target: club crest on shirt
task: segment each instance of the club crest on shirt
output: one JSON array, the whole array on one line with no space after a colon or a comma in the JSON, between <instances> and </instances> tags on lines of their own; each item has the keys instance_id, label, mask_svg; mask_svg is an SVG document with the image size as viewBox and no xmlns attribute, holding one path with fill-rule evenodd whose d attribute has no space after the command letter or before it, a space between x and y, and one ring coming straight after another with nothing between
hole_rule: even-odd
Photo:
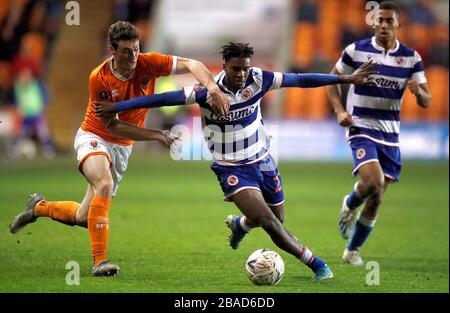
<instances>
[{"instance_id":1,"label":"club crest on shirt","mask_svg":"<svg viewBox=\"0 0 450 313\"><path fill-rule=\"evenodd\" d=\"M399 65L403 65L405 61L405 59L401 56L396 58L396 63Z\"/></svg>"},{"instance_id":2,"label":"club crest on shirt","mask_svg":"<svg viewBox=\"0 0 450 313\"><path fill-rule=\"evenodd\" d=\"M196 94L197 93L204 89L206 87L204 87L200 84L195 84L193 88L193 90Z\"/></svg>"},{"instance_id":3,"label":"club crest on shirt","mask_svg":"<svg viewBox=\"0 0 450 313\"><path fill-rule=\"evenodd\" d=\"M142 75L139 79L140 86L142 89L146 89L148 85L150 80L148 76L146 75Z\"/></svg>"},{"instance_id":4,"label":"club crest on shirt","mask_svg":"<svg viewBox=\"0 0 450 313\"><path fill-rule=\"evenodd\" d=\"M91 148L94 149L98 146L98 142L95 140L91 140L90 143Z\"/></svg>"},{"instance_id":5,"label":"club crest on shirt","mask_svg":"<svg viewBox=\"0 0 450 313\"><path fill-rule=\"evenodd\" d=\"M245 100L249 100L252 96L253 93L251 89L250 88L246 88L242 90L241 94L243 99Z\"/></svg>"},{"instance_id":6,"label":"club crest on shirt","mask_svg":"<svg viewBox=\"0 0 450 313\"><path fill-rule=\"evenodd\" d=\"M99 95L101 100L108 100L108 93L105 91L101 91Z\"/></svg>"},{"instance_id":7,"label":"club crest on shirt","mask_svg":"<svg viewBox=\"0 0 450 313\"><path fill-rule=\"evenodd\" d=\"M237 177L237 176L234 175L230 175L227 179L227 183L231 186L235 186L239 181Z\"/></svg>"},{"instance_id":8,"label":"club crest on shirt","mask_svg":"<svg viewBox=\"0 0 450 313\"><path fill-rule=\"evenodd\" d=\"M364 148L361 148L357 150L356 153L357 158L360 159L364 158L366 156L366 152Z\"/></svg>"}]
</instances>

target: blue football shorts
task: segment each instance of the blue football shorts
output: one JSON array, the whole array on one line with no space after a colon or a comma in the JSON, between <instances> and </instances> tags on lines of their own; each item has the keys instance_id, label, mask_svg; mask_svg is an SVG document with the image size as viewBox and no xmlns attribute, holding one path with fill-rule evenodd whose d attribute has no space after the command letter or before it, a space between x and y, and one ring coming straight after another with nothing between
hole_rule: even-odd
<instances>
[{"instance_id":1,"label":"blue football shorts","mask_svg":"<svg viewBox=\"0 0 450 313\"><path fill-rule=\"evenodd\" d=\"M252 164L248 164L233 166L226 166L220 165L215 162L211 165L211 168L217 176L219 182L223 192L225 201L231 201L230 198L239 192L246 189L260 190L266 202L270 206L274 206L282 204L284 201L284 195L282 185L282 180L279 174L277 167L273 159L270 155L265 158Z\"/></svg>"},{"instance_id":2,"label":"blue football shorts","mask_svg":"<svg viewBox=\"0 0 450 313\"><path fill-rule=\"evenodd\" d=\"M399 147L380 144L366 138L355 138L350 141L350 146L352 150L353 159L354 161L352 173L355 177L358 173L358 169L363 165L370 162L378 161L386 177L394 181L399 181L401 168L401 156Z\"/></svg>"}]
</instances>

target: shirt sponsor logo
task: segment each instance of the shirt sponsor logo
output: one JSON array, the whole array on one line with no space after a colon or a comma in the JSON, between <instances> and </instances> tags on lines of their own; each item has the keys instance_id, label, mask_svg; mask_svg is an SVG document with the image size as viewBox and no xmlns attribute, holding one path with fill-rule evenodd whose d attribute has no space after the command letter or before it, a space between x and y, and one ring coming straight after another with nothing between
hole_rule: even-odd
<instances>
[{"instance_id":1,"label":"shirt sponsor logo","mask_svg":"<svg viewBox=\"0 0 450 313\"><path fill-rule=\"evenodd\" d=\"M376 78L375 81L378 87L388 88L395 89L399 90L400 89L403 87L401 83L397 81L390 80L383 78Z\"/></svg>"},{"instance_id":2,"label":"shirt sponsor logo","mask_svg":"<svg viewBox=\"0 0 450 313\"><path fill-rule=\"evenodd\" d=\"M211 113L209 117L210 120L222 122L227 122L242 119L247 117L254 113L257 107L257 104L254 104L254 105L240 109L232 111L231 111L227 114L223 116L218 116L212 112Z\"/></svg>"}]
</instances>

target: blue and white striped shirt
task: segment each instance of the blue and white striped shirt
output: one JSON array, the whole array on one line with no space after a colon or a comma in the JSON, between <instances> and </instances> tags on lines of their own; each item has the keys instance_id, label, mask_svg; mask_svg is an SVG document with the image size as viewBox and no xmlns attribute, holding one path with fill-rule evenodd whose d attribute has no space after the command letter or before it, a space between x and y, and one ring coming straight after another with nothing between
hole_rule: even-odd
<instances>
[{"instance_id":1,"label":"blue and white striped shirt","mask_svg":"<svg viewBox=\"0 0 450 313\"><path fill-rule=\"evenodd\" d=\"M281 88L283 73L264 71L260 68L252 67L243 88L234 93L228 90L223 82L225 71L220 72L215 78L218 85L228 98L230 104L229 113L224 116L218 116L210 109L210 96L208 91L200 85L185 87L186 104L198 103L201 108L201 115L204 128L203 133L209 149L215 161L222 165L235 165L250 164L260 160L269 154L271 143L271 137L265 128L262 118L260 104L261 99L268 91Z\"/></svg>"},{"instance_id":2,"label":"blue and white striped shirt","mask_svg":"<svg viewBox=\"0 0 450 313\"><path fill-rule=\"evenodd\" d=\"M350 74L365 62L371 59L375 60L373 69L380 73L374 75L376 86L350 85L347 97L347 109L353 119L353 125L347 128L347 140L359 137L364 137L381 144L392 146L399 146L400 120L400 113L402 101L408 80L415 80L420 84L426 83L423 63L418 52L402 44L397 40L394 48L385 53L384 48L377 44L374 37L358 41L346 47L336 65L336 69L342 74Z\"/></svg>"}]
</instances>

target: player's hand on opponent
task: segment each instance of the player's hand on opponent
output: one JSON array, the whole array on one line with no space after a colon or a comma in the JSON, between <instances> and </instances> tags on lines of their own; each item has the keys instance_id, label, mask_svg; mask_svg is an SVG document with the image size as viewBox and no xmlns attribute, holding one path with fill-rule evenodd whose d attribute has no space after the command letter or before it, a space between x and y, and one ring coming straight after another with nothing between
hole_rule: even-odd
<instances>
[{"instance_id":1,"label":"player's hand on opponent","mask_svg":"<svg viewBox=\"0 0 450 313\"><path fill-rule=\"evenodd\" d=\"M213 112L217 115L222 116L227 114L229 110L229 101L227 97L226 97L218 87L215 88L209 91L209 92L211 96L211 108Z\"/></svg>"},{"instance_id":2,"label":"player's hand on opponent","mask_svg":"<svg viewBox=\"0 0 450 313\"><path fill-rule=\"evenodd\" d=\"M417 81L415 80L409 80L407 84L408 89L415 95L418 96L420 95L420 87Z\"/></svg>"},{"instance_id":3,"label":"player's hand on opponent","mask_svg":"<svg viewBox=\"0 0 450 313\"><path fill-rule=\"evenodd\" d=\"M336 115L339 125L345 127L351 126L353 122L351 114L343 110L336 113Z\"/></svg>"},{"instance_id":4,"label":"player's hand on opponent","mask_svg":"<svg viewBox=\"0 0 450 313\"><path fill-rule=\"evenodd\" d=\"M168 130L161 130L160 136L157 139L160 143L171 150L171 152L175 152L176 150L177 145L179 144L181 140L180 136L175 134Z\"/></svg>"},{"instance_id":5,"label":"player's hand on opponent","mask_svg":"<svg viewBox=\"0 0 450 313\"><path fill-rule=\"evenodd\" d=\"M111 113L115 113L115 105L113 102L107 101L93 101L95 108L95 115L99 117L105 114Z\"/></svg>"},{"instance_id":6,"label":"player's hand on opponent","mask_svg":"<svg viewBox=\"0 0 450 313\"><path fill-rule=\"evenodd\" d=\"M372 58L370 60L361 65L358 69L351 74L349 75L343 75L344 77L344 81L347 83L359 85L365 85L376 86L375 82L373 77L370 77L370 75L377 74L378 72L373 70L373 66L374 62Z\"/></svg>"}]
</instances>

